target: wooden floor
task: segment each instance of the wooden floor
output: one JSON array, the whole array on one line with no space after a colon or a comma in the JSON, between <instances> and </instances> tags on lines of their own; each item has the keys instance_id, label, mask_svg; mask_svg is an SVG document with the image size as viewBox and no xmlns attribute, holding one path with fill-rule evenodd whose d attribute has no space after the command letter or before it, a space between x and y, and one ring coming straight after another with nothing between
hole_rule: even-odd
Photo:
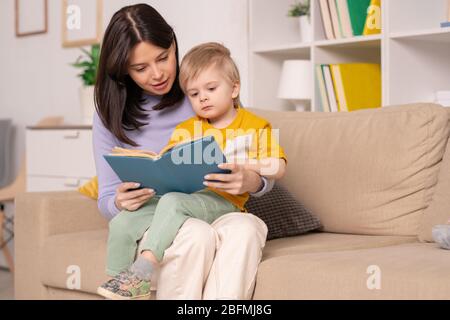
<instances>
[{"instance_id":1,"label":"wooden floor","mask_svg":"<svg viewBox=\"0 0 450 320\"><path fill-rule=\"evenodd\" d=\"M0 300L10 300L14 299L14 293L13 278L12 274L6 271L2 270L0 270Z\"/></svg>"}]
</instances>

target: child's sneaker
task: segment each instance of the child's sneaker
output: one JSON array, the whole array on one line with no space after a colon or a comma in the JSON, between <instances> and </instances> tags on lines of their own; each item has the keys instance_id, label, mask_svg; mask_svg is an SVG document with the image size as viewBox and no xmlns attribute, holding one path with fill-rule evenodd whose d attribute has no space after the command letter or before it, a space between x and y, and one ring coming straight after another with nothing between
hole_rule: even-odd
<instances>
[{"instance_id":1,"label":"child's sneaker","mask_svg":"<svg viewBox=\"0 0 450 320\"><path fill-rule=\"evenodd\" d=\"M106 282L97 289L97 293L102 296L109 299L118 300L144 300L149 299L151 294L150 287L150 281L144 280L139 278L134 274L128 270L120 273L112 279Z\"/></svg>"}]
</instances>

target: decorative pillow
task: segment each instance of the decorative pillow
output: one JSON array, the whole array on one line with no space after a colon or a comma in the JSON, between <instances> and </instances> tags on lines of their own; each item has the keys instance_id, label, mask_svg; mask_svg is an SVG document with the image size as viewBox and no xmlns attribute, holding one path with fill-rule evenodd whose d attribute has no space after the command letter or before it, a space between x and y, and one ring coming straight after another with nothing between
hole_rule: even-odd
<instances>
[{"instance_id":1,"label":"decorative pillow","mask_svg":"<svg viewBox=\"0 0 450 320\"><path fill-rule=\"evenodd\" d=\"M266 194L260 197L250 197L245 206L249 213L256 215L264 221L268 228L268 233L267 240L293 236L302 234L322 227L321 221L291 195L288 190L277 184L275 184L272 190Z\"/></svg>"},{"instance_id":2,"label":"decorative pillow","mask_svg":"<svg viewBox=\"0 0 450 320\"><path fill-rule=\"evenodd\" d=\"M393 106L349 112L298 112L259 110L256 114L270 121L273 128L280 128L280 144L289 158L290 164L302 163L294 168L287 167L288 173L283 179L282 185L319 218L326 232L369 235L417 236L420 220L433 196L439 170L449 134L449 122L446 108L432 104L411 104L402 106ZM427 229L431 237L431 228Z\"/></svg>"},{"instance_id":3,"label":"decorative pillow","mask_svg":"<svg viewBox=\"0 0 450 320\"><path fill-rule=\"evenodd\" d=\"M95 200L99 199L98 198L98 180L97 176L96 176L79 188L78 191L82 194L87 196Z\"/></svg>"}]
</instances>

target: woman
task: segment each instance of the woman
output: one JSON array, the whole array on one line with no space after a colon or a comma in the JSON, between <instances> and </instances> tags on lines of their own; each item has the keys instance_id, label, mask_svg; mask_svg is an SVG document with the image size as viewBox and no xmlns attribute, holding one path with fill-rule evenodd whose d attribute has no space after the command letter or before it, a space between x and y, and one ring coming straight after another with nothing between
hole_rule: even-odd
<instances>
[{"instance_id":1,"label":"woman","mask_svg":"<svg viewBox=\"0 0 450 320\"><path fill-rule=\"evenodd\" d=\"M95 91L97 112L94 118L93 137L95 161L99 180L99 209L106 218L110 219L122 210L135 211L156 194L153 190L145 189L134 190L139 186L132 182L122 183L103 158L115 146L159 151L167 142L176 125L194 115L188 99L184 97L178 82L179 69L178 46L174 31L154 8L145 4L123 7L112 18L104 36ZM183 225L171 247L167 250L159 272L151 282L158 283L157 299L248 299L252 297L257 269L265 242L267 231L265 224L254 215L235 212L224 215L211 225L196 219L190 219ZM252 171L245 170L238 165L228 164L233 173L226 175L216 175L210 186L234 194L249 192L260 195L271 189L271 184Z\"/></svg>"}]
</instances>

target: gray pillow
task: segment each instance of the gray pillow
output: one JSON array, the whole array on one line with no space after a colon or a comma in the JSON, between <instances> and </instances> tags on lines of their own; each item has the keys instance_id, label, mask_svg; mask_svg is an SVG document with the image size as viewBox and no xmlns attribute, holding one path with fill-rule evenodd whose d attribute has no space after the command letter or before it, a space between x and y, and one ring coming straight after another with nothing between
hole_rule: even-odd
<instances>
[{"instance_id":1,"label":"gray pillow","mask_svg":"<svg viewBox=\"0 0 450 320\"><path fill-rule=\"evenodd\" d=\"M277 184L275 184L272 190L266 194L260 197L250 197L245 206L248 212L257 216L265 222L268 228L268 233L267 240L286 237L294 236L318 229L322 227L320 220L299 202L284 188Z\"/></svg>"}]
</instances>

